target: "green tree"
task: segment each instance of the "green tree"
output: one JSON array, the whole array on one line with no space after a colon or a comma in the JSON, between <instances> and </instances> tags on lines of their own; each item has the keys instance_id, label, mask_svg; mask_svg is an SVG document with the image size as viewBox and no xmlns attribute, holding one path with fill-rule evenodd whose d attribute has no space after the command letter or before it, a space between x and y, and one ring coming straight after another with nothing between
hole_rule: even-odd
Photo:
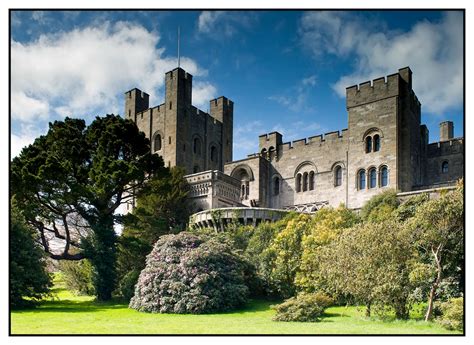
<instances>
[{"instance_id":1,"label":"green tree","mask_svg":"<svg viewBox=\"0 0 474 345\"><path fill-rule=\"evenodd\" d=\"M35 240L36 238L34 230L27 225L21 213L13 203L11 210L11 218L9 240L9 251L10 261L9 265L10 277L10 305L13 307L20 307L28 304L33 301L40 299L49 292L52 282L50 275L46 271L45 254Z\"/></svg>"},{"instance_id":2,"label":"green tree","mask_svg":"<svg viewBox=\"0 0 474 345\"><path fill-rule=\"evenodd\" d=\"M164 169L154 176L146 185L141 195L137 197L136 206L133 211L124 217L124 230L118 241L117 267L118 271L118 294L129 300L133 294L133 287L137 282L139 273L145 266L146 257L150 252L154 244L162 235L176 233L185 229L190 215L187 202L188 186L184 178L185 172L181 167L174 167L170 169Z\"/></svg>"},{"instance_id":3,"label":"green tree","mask_svg":"<svg viewBox=\"0 0 474 345\"><path fill-rule=\"evenodd\" d=\"M47 134L36 139L34 143L23 150L20 155L13 160L11 167L11 189L24 213L27 222L38 230L44 248L52 258L60 260L77 260L88 258L94 268L94 284L98 300L110 300L116 279L116 244L117 236L114 230L114 226L118 217L115 213L119 206L134 198L148 179L164 166L160 157L151 154L149 142L132 121L123 119L118 116L108 115L104 118L97 117L87 128L84 120L67 118L63 121L56 121L51 124ZM52 236L64 242L63 252L57 253L51 249L48 238Z\"/></svg>"},{"instance_id":4,"label":"green tree","mask_svg":"<svg viewBox=\"0 0 474 345\"><path fill-rule=\"evenodd\" d=\"M318 275L322 276L331 288L334 295L340 294L354 297L357 301L366 305L366 314L370 315L372 305L382 312L387 305L394 308L397 318L407 318L409 309L409 297L414 288L411 284L410 277L413 262L416 262L416 253L415 249L401 224L391 219L377 223L367 223L357 225L344 231L338 239L321 248L319 255Z\"/></svg>"},{"instance_id":5,"label":"green tree","mask_svg":"<svg viewBox=\"0 0 474 345\"><path fill-rule=\"evenodd\" d=\"M422 256L431 267L434 274L431 278L431 286L428 298L428 308L425 316L425 320L429 320L432 316L433 310L433 304L436 297L437 291L443 281L451 275L455 274L461 277L463 276L463 270L464 254L463 250L464 238L464 206L463 197L464 191L462 183L460 183L455 191L442 194L439 198L430 200L420 205L417 209L416 215L407 223L412 237L412 241L417 245Z\"/></svg>"},{"instance_id":6,"label":"green tree","mask_svg":"<svg viewBox=\"0 0 474 345\"><path fill-rule=\"evenodd\" d=\"M399 205L400 201L395 190L390 189L373 197L363 206L360 213L363 220L371 222L380 222L390 218Z\"/></svg>"},{"instance_id":7,"label":"green tree","mask_svg":"<svg viewBox=\"0 0 474 345\"><path fill-rule=\"evenodd\" d=\"M299 288L308 292L312 292L320 290L324 290L328 292L328 285L320 275L318 267L319 263L319 256L321 248L338 239L344 230L360 222L360 218L356 214L342 205L337 208L326 207L320 210L313 216L310 227L309 233L303 238L302 245L302 253L300 270L296 277L296 284Z\"/></svg>"}]
</instances>

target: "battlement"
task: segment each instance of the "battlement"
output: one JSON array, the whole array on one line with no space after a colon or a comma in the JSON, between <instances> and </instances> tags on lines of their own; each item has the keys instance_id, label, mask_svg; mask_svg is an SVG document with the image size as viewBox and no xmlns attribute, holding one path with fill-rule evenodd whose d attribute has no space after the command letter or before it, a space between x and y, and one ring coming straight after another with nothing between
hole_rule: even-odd
<instances>
[{"instance_id":1,"label":"battlement","mask_svg":"<svg viewBox=\"0 0 474 345\"><path fill-rule=\"evenodd\" d=\"M392 74L385 77L380 77L373 80L354 85L346 88L346 107L349 108L373 102L375 101L400 95L402 87L405 87L414 98L419 103L411 88L412 84L412 73L409 67L399 69L398 73Z\"/></svg>"},{"instance_id":2,"label":"battlement","mask_svg":"<svg viewBox=\"0 0 474 345\"><path fill-rule=\"evenodd\" d=\"M464 140L461 136L460 138L454 138L450 140L446 141L442 141L429 144L427 150L427 157L433 157L452 154L458 153L462 153L464 149Z\"/></svg>"},{"instance_id":3,"label":"battlement","mask_svg":"<svg viewBox=\"0 0 474 345\"><path fill-rule=\"evenodd\" d=\"M220 97L210 100L210 104L211 108L214 107L218 107L222 105L230 107L233 107L234 102L224 96L220 96Z\"/></svg>"},{"instance_id":4,"label":"battlement","mask_svg":"<svg viewBox=\"0 0 474 345\"><path fill-rule=\"evenodd\" d=\"M323 134L318 135L300 139L289 142L281 143L280 147L283 152L296 148L299 148L308 145L316 145L320 146L329 143L332 145L337 141L344 142L343 138L348 138L348 129L344 129L341 131L334 131Z\"/></svg>"},{"instance_id":5,"label":"battlement","mask_svg":"<svg viewBox=\"0 0 474 345\"><path fill-rule=\"evenodd\" d=\"M192 75L181 68L179 67L165 73L165 78L168 79L172 79L176 78L179 79L183 79L187 80L192 81L193 76Z\"/></svg>"}]
</instances>

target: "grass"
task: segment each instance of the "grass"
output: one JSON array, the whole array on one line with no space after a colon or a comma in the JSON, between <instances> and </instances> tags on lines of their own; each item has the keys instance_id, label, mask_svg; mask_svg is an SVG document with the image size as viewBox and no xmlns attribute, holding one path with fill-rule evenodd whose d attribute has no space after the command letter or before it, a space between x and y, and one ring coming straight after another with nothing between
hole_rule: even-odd
<instances>
[{"instance_id":1,"label":"grass","mask_svg":"<svg viewBox=\"0 0 474 345\"><path fill-rule=\"evenodd\" d=\"M317 323L275 322L271 320L274 313L270 308L271 301L253 300L243 309L227 313L200 315L148 314L129 309L125 303L115 302L101 303L94 301L93 297L75 296L65 289L59 281L53 291L53 297L41 303L38 308L11 311L11 334L456 334L457 332L449 331L432 322L427 323L419 319L418 315L407 321L377 319L364 317L363 312L356 307L329 307L322 321Z\"/></svg>"}]
</instances>

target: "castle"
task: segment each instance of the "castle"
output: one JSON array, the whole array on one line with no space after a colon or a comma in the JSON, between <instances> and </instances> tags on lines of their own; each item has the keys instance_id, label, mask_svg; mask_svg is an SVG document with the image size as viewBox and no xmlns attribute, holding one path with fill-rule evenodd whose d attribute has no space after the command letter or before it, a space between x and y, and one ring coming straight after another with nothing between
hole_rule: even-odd
<instances>
[{"instance_id":1,"label":"castle","mask_svg":"<svg viewBox=\"0 0 474 345\"><path fill-rule=\"evenodd\" d=\"M337 206L343 202L348 208L357 209L373 196L389 188L399 191L401 195L453 186L464 173L464 139L453 137L453 123L449 121L440 123L440 142L429 143L428 128L420 122L421 106L412 88L412 72L407 66L396 73L346 88L346 105L348 113L348 128L291 142L284 142L281 133L273 132L259 136L259 152L237 161L232 161L233 125L233 102L224 96L210 101L209 114L192 106L192 76L179 67L165 74L165 100L163 104L149 108L149 95L137 89L125 92L125 117L134 121L151 141L152 151L162 156L166 166L184 166L190 188L189 196L194 213L219 208L234 208L249 215L241 218L264 219L273 217L271 209L313 212L325 205ZM210 219L209 215L200 218L207 226Z\"/></svg>"}]
</instances>

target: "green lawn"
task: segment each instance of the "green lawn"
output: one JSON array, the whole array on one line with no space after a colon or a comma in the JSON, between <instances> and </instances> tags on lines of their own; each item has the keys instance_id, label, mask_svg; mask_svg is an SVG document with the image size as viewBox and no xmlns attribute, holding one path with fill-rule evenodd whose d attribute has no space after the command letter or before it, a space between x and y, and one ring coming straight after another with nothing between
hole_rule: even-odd
<instances>
[{"instance_id":1,"label":"green lawn","mask_svg":"<svg viewBox=\"0 0 474 345\"><path fill-rule=\"evenodd\" d=\"M326 316L320 323L275 322L271 320L274 312L268 307L273 303L266 301L252 300L246 308L234 312L205 315L182 315L141 313L128 308L126 304L113 302L105 303L97 303L90 297L76 297L59 286L54 291L55 297L42 303L38 308L11 312L11 334L18 334L443 334L457 334L440 327L434 323L426 323L420 320L405 321L372 319L364 318L363 311L353 307L332 307L327 309Z\"/></svg>"}]
</instances>

